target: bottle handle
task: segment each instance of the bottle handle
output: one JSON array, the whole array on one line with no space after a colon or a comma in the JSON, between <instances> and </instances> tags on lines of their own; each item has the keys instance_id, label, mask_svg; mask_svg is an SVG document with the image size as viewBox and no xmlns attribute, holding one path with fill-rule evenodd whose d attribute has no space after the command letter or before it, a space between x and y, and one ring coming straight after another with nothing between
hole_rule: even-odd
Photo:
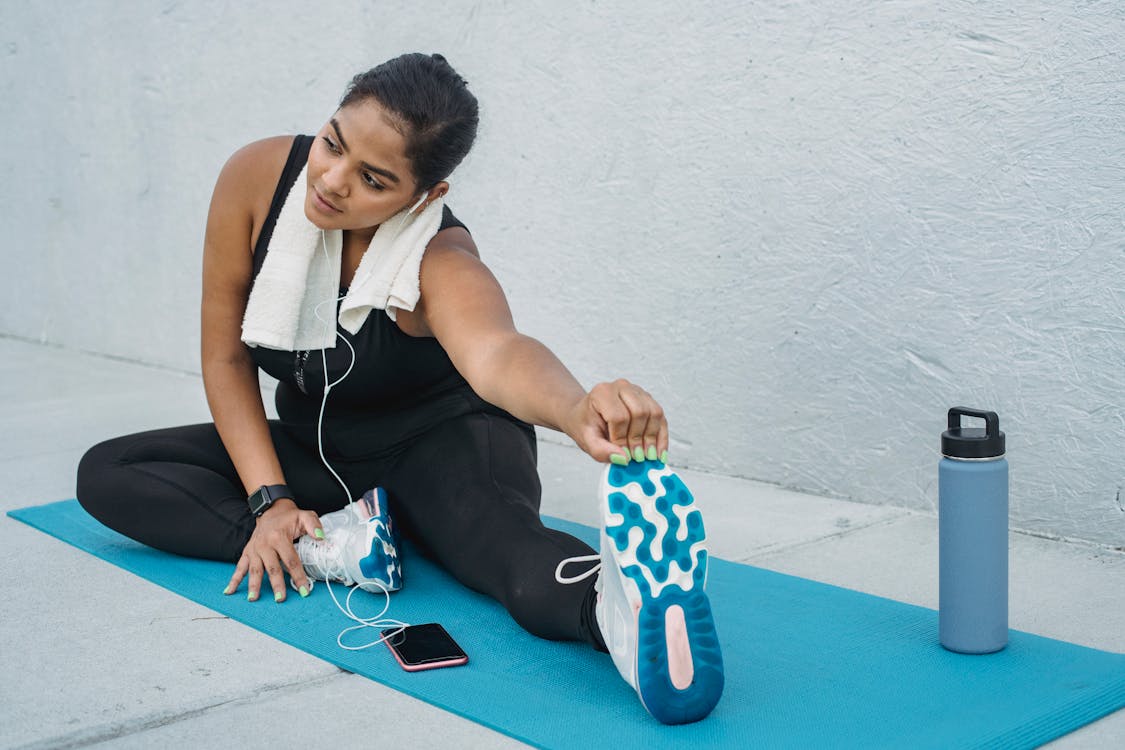
<instances>
[{"instance_id":1,"label":"bottle handle","mask_svg":"<svg viewBox=\"0 0 1125 750\"><path fill-rule=\"evenodd\" d=\"M948 430L961 429L961 417L966 416L983 419L985 422L985 431L986 437L994 436L999 434L999 420L996 412L979 410L963 407L954 407L949 409L947 417Z\"/></svg>"}]
</instances>

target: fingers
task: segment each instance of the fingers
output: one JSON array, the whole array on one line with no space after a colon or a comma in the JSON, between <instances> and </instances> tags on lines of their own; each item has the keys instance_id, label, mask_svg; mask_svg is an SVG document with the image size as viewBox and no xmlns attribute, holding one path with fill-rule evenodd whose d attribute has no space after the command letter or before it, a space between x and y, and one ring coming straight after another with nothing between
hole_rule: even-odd
<instances>
[{"instance_id":1,"label":"fingers","mask_svg":"<svg viewBox=\"0 0 1125 750\"><path fill-rule=\"evenodd\" d=\"M287 599L286 573L290 577L302 597L308 596L311 586L293 542L287 535L279 530L263 533L258 528L249 542L224 593L229 594L236 590L240 582L245 579L247 583L247 599L252 602L257 601L262 593L263 584L267 585L273 596L274 601L280 603ZM302 514L299 525L308 528L311 533L319 531L323 534L317 515L310 511Z\"/></svg>"},{"instance_id":2,"label":"fingers","mask_svg":"<svg viewBox=\"0 0 1125 750\"><path fill-rule=\"evenodd\" d=\"M590 394L590 404L605 426L603 435L613 447L609 449L609 453L624 458L623 463L628 463L631 457L631 452L628 441L628 434L629 414L628 409L615 390L609 384L601 384L593 389Z\"/></svg>"},{"instance_id":3,"label":"fingers","mask_svg":"<svg viewBox=\"0 0 1125 750\"><path fill-rule=\"evenodd\" d=\"M308 581L294 549L292 558L281 559L271 549L263 557L248 563L245 576L247 581L247 601L254 602L260 598L263 579L267 582L272 593L274 601L279 603L285 601L287 592L285 580L285 570L289 571L291 575L298 570L300 574L300 580L294 575L293 580L297 585L302 597L307 596L309 591ZM244 575L237 571L224 593L228 594L233 593L237 588L236 580L241 581Z\"/></svg>"},{"instance_id":4,"label":"fingers","mask_svg":"<svg viewBox=\"0 0 1125 750\"><path fill-rule=\"evenodd\" d=\"M669 431L666 418L661 420L657 435L657 458L663 463L667 463L668 459Z\"/></svg>"},{"instance_id":5,"label":"fingers","mask_svg":"<svg viewBox=\"0 0 1125 750\"><path fill-rule=\"evenodd\" d=\"M276 602L284 602L286 594L284 572L277 552L269 546L259 545L249 555L248 578L248 601L253 602L259 599L264 578L273 592L273 597Z\"/></svg>"},{"instance_id":6,"label":"fingers","mask_svg":"<svg viewBox=\"0 0 1125 750\"><path fill-rule=\"evenodd\" d=\"M668 433L667 421L663 409L648 392L624 379L600 384L590 391L589 398L590 404L605 423L604 437L617 449L610 448L606 450L609 459L615 463L650 460L667 461ZM591 448L601 441L591 441Z\"/></svg>"},{"instance_id":7,"label":"fingers","mask_svg":"<svg viewBox=\"0 0 1125 750\"><path fill-rule=\"evenodd\" d=\"M247 600L253 602L258 600L260 592L262 578L264 569L261 558L254 554L250 559L248 567L248 575L247 579L248 591Z\"/></svg>"},{"instance_id":8,"label":"fingers","mask_svg":"<svg viewBox=\"0 0 1125 750\"><path fill-rule=\"evenodd\" d=\"M634 386L620 390L619 397L626 406L630 416L629 422L624 428L627 434L627 446L634 461L644 461L651 452L653 460L657 457L656 442L659 420L664 415L649 394L638 387Z\"/></svg>"},{"instance_id":9,"label":"fingers","mask_svg":"<svg viewBox=\"0 0 1125 750\"><path fill-rule=\"evenodd\" d=\"M305 511L301 513L300 520L301 532L320 540L324 539L324 532L318 516L314 511Z\"/></svg>"},{"instance_id":10,"label":"fingers","mask_svg":"<svg viewBox=\"0 0 1125 750\"><path fill-rule=\"evenodd\" d=\"M240 559L232 576L227 586L223 591L224 595L229 595L236 591L247 572L249 564L248 556L244 553Z\"/></svg>"},{"instance_id":11,"label":"fingers","mask_svg":"<svg viewBox=\"0 0 1125 750\"><path fill-rule=\"evenodd\" d=\"M286 597L286 583L284 570L282 566L281 559L276 551L271 549L266 557L264 561L264 567L271 589L272 587L274 601L279 603L284 601Z\"/></svg>"},{"instance_id":12,"label":"fingers","mask_svg":"<svg viewBox=\"0 0 1125 750\"><path fill-rule=\"evenodd\" d=\"M594 391L590 392L584 400L584 407L582 417L582 424L571 434L581 448L594 458L601 463L612 462L627 464L629 460L624 448L607 439L608 429L607 423L602 417L592 398Z\"/></svg>"},{"instance_id":13,"label":"fingers","mask_svg":"<svg viewBox=\"0 0 1125 750\"><path fill-rule=\"evenodd\" d=\"M289 575L302 598L307 596L311 588L301 561L294 546L290 543L287 548L280 551L280 561Z\"/></svg>"},{"instance_id":14,"label":"fingers","mask_svg":"<svg viewBox=\"0 0 1125 750\"><path fill-rule=\"evenodd\" d=\"M586 441L585 449L587 453L601 463L609 462L624 465L629 463L630 459L625 452L625 448L596 435L589 435Z\"/></svg>"}]
</instances>

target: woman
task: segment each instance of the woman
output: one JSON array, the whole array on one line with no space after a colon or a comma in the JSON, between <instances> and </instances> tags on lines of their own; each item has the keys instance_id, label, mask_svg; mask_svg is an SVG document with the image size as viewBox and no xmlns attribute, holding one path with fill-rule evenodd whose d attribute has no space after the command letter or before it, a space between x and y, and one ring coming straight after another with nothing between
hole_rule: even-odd
<instances>
[{"instance_id":1,"label":"woman","mask_svg":"<svg viewBox=\"0 0 1125 750\"><path fill-rule=\"evenodd\" d=\"M226 594L246 583L251 602L268 583L277 602L286 599L285 576L306 597L313 577L394 589L399 583L387 509L404 532L463 583L500 601L522 627L543 638L581 640L609 653L652 715L668 724L697 720L711 711L722 691L722 666L703 584L706 562L701 518L680 480L666 466L669 429L661 407L646 391L622 379L584 390L546 346L517 332L502 290L479 256L469 232L444 205L448 176L469 151L477 129L477 102L442 56L411 53L353 78L339 108L314 138L283 136L255 142L234 153L218 176L205 235L202 311L202 371L213 422L121 437L91 448L78 467L78 500L97 520L143 543L178 554L237 562ZM541 525L533 423L563 431L596 461L610 463L602 483L603 529L600 563L573 577L563 575L570 563L600 559L584 542ZM375 236L404 237L429 219L436 231L418 246L415 299L384 301L345 328L351 289L369 286L372 269L392 251ZM323 259L332 273L330 294L310 301L314 271L298 273L297 294L285 292L287 243L299 235L311 239L309 270ZM250 332L274 323L259 307L302 298L297 334L271 346ZM258 367L277 378L277 420L267 420L258 385ZM299 331L314 319L327 321L322 334ZM332 326L332 304L339 304L339 325Z\"/></svg>"}]
</instances>

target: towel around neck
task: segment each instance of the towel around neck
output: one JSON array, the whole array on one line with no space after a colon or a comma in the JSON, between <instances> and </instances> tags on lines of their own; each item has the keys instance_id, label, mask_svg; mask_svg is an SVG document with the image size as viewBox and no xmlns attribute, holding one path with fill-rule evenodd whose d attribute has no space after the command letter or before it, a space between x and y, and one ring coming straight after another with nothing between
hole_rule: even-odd
<instances>
[{"instance_id":1,"label":"towel around neck","mask_svg":"<svg viewBox=\"0 0 1125 750\"><path fill-rule=\"evenodd\" d=\"M343 231L318 229L304 214L307 164L292 187L278 216L265 259L251 289L242 326L242 341L248 345L287 351L313 350L335 347L337 338L334 311L339 298ZM338 324L352 335L360 329L373 308L383 310L394 321L398 309L413 311L420 297L419 272L426 246L440 228L444 201L439 197L417 214L405 209L379 226L361 260L338 313Z\"/></svg>"}]
</instances>

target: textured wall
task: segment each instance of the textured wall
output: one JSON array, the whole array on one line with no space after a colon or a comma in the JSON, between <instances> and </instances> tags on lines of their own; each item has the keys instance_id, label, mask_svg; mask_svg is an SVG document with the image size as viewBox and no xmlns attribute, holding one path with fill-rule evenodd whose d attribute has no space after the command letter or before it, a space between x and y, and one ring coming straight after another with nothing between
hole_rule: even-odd
<instances>
[{"instance_id":1,"label":"textured wall","mask_svg":"<svg viewBox=\"0 0 1125 750\"><path fill-rule=\"evenodd\" d=\"M256 137L319 128L353 72L405 50L443 51L482 100L484 120L478 148L456 176L452 201L506 288L521 327L551 345L586 384L623 374L647 386L666 404L672 423L675 462L856 500L934 509L938 437L950 404L997 409L1009 439L1014 527L1125 545L1125 226L1125 9L1118 3L834 2L333 3L253 2L234 4L3 3L0 36L3 147L0 198L6 228L0 332L187 369L197 369L197 299L203 221L214 176L230 151Z\"/></svg>"}]
</instances>

